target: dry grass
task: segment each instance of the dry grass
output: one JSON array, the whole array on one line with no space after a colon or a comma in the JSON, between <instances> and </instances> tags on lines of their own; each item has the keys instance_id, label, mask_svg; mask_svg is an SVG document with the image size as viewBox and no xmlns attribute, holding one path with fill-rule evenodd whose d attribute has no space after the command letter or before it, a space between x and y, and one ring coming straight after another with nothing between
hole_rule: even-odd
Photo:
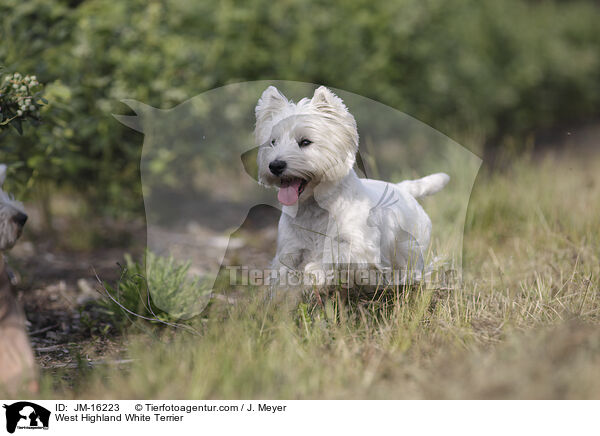
<instances>
[{"instance_id":1,"label":"dry grass","mask_svg":"<svg viewBox=\"0 0 600 436\"><path fill-rule=\"evenodd\" d=\"M502 174L480 176L474 190L467 221L464 250L465 283L456 291L416 290L398 296L391 305L341 304L331 297L324 307L264 299L260 294L232 305L215 302L195 327L202 332L199 336L169 329L149 334L132 327L124 340L131 363L119 369L100 367L78 374L70 385L55 382L57 374L46 373L42 397L133 398L453 398L600 398L600 226L600 154L582 158L547 158L539 162L523 161Z\"/></svg>"}]
</instances>

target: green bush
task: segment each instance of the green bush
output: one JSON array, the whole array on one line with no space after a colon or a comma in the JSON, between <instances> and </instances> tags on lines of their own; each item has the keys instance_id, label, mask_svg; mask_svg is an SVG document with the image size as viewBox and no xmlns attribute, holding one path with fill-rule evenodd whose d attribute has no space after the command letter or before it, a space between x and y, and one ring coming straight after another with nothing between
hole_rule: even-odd
<instances>
[{"instance_id":1,"label":"green bush","mask_svg":"<svg viewBox=\"0 0 600 436\"><path fill-rule=\"evenodd\" d=\"M491 0L397 0L386 2L355 0L333 4L300 0L283 0L275 3L266 0L207 2L140 0L116 2L105 0L4 0L0 6L0 57L10 70L31 71L47 84L47 97L52 103L44 113L45 124L36 134L37 147L53 149L42 162L27 162L22 169L23 178L33 173L59 184L73 185L98 200L95 204L120 210L140 207L139 162L142 136L119 124L110 114L127 111L118 101L130 97L160 108L169 108L201 92L232 82L262 79L284 79L326 84L370 97L413 115L474 149L485 142L488 148L524 147L526 137L540 128L598 115L600 106L600 8L592 1L561 2L557 1ZM4 136L1 143L17 148L31 140Z\"/></svg>"}]
</instances>

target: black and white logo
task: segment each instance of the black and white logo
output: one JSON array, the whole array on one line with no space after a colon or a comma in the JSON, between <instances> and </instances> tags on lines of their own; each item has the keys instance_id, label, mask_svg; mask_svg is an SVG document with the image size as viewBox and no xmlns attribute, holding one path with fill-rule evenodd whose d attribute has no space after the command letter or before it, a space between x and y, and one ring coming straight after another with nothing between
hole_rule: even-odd
<instances>
[{"instance_id":1,"label":"black and white logo","mask_svg":"<svg viewBox=\"0 0 600 436\"><path fill-rule=\"evenodd\" d=\"M8 405L4 404L6 419L6 430L10 433L14 433L16 429L48 429L51 412L43 407L31 402L22 401Z\"/></svg>"}]
</instances>

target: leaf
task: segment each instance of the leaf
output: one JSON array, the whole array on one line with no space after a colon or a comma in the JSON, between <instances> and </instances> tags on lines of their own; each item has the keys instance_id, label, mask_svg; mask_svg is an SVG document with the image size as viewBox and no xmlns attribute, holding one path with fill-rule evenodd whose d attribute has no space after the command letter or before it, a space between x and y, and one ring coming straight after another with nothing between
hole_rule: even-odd
<instances>
[{"instance_id":1,"label":"leaf","mask_svg":"<svg viewBox=\"0 0 600 436\"><path fill-rule=\"evenodd\" d=\"M15 128L20 135L24 134L23 133L22 123L21 119L18 118L14 120L14 121L11 125Z\"/></svg>"}]
</instances>

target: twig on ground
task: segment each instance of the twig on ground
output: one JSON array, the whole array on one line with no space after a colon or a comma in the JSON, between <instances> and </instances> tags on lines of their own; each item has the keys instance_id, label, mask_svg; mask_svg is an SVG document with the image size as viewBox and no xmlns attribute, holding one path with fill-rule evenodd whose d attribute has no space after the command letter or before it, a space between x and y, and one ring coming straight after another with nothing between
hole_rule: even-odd
<instances>
[{"instance_id":1,"label":"twig on ground","mask_svg":"<svg viewBox=\"0 0 600 436\"><path fill-rule=\"evenodd\" d=\"M55 328L59 326L59 324L56 324L49 326L39 329L29 332L30 337L31 336L46 332Z\"/></svg>"},{"instance_id":2,"label":"twig on ground","mask_svg":"<svg viewBox=\"0 0 600 436\"><path fill-rule=\"evenodd\" d=\"M45 347L39 347L35 348L36 353L37 352L45 352L60 351L64 351L68 352L67 348L65 348L65 344L56 344L58 345L54 345Z\"/></svg>"},{"instance_id":3,"label":"twig on ground","mask_svg":"<svg viewBox=\"0 0 600 436\"><path fill-rule=\"evenodd\" d=\"M134 362L134 359L119 359L121 360L107 361L87 361L84 363L91 367L99 366L104 365L117 365L128 364ZM56 363L58 364L53 364L45 366L44 365L44 369L50 369L67 368L71 369L80 367L82 365L79 363Z\"/></svg>"}]
</instances>

